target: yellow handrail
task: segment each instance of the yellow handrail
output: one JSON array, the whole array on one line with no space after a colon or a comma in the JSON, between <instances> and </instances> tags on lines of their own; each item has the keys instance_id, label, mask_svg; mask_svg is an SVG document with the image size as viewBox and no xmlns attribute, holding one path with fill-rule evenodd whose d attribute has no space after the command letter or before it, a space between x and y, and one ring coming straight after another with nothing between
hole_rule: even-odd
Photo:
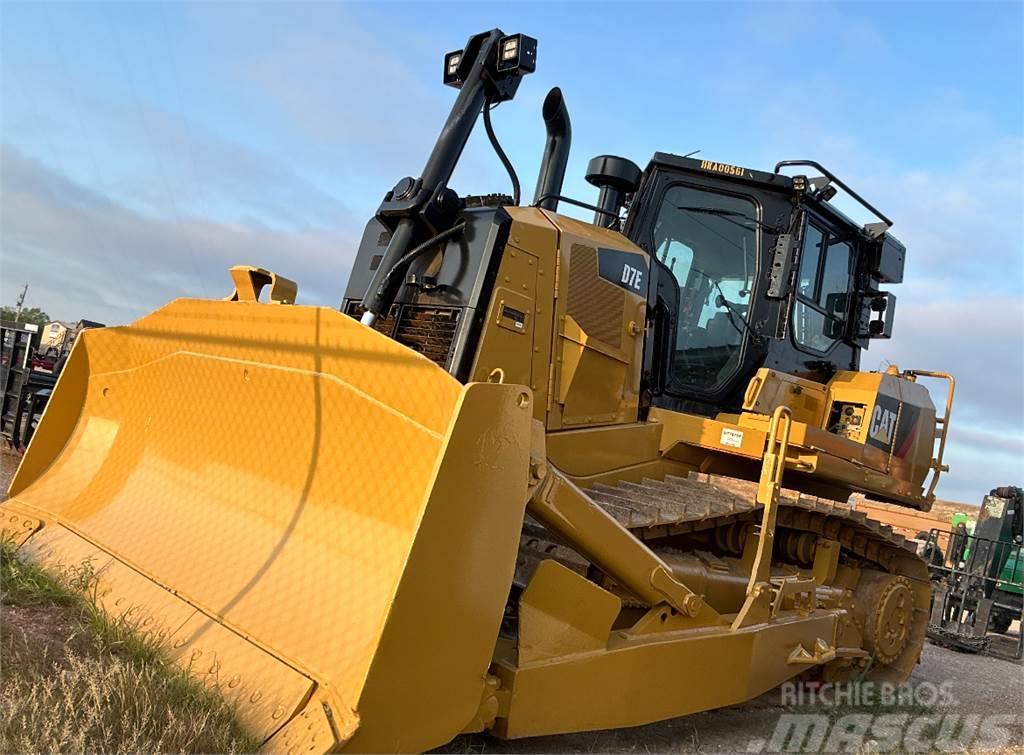
<instances>
[{"instance_id":1,"label":"yellow handrail","mask_svg":"<svg viewBox=\"0 0 1024 755\"><path fill-rule=\"evenodd\" d=\"M748 537L757 537L757 545L751 564L751 569L744 604L731 626L734 631L768 620L771 616L772 594L770 578L778 502L781 489L792 423L792 412L787 406L779 406L774 411L769 427L756 499L764 508L761 522Z\"/></svg>"},{"instance_id":2,"label":"yellow handrail","mask_svg":"<svg viewBox=\"0 0 1024 755\"><path fill-rule=\"evenodd\" d=\"M927 377L946 380L948 384L945 412L943 416L936 419L936 426L940 429L938 450L929 467L933 470L933 475L928 488L926 498L932 499L940 477L941 473L949 470L948 465L943 464L943 457L948 433L949 421L955 390L955 378L947 373L922 370L908 370L904 374L910 378Z\"/></svg>"}]
</instances>

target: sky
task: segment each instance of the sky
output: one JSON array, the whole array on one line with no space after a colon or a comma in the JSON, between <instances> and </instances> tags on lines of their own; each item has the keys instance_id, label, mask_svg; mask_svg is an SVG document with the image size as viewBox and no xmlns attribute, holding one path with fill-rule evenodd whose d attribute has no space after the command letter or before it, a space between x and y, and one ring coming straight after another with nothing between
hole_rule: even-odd
<instances>
[{"instance_id":1,"label":"sky","mask_svg":"<svg viewBox=\"0 0 1024 755\"><path fill-rule=\"evenodd\" d=\"M905 282L898 286L894 338L873 343L862 359L862 369L899 367L951 371L959 378L941 497L977 503L992 486L1024 483L1024 62L1022 3L615 3L333 4L181 3L3 3L0 16L0 302L10 305L28 282L27 303L62 319L126 323L178 296L222 297L231 292L227 269L234 264L258 264L298 281L300 303L339 304L363 226L398 177L419 172L456 93L439 82L443 53L461 47L469 35L495 27L539 38L538 71L525 79L515 100L494 111L494 126L531 197L544 138L540 106L550 86L562 87L573 123L573 146L564 193L591 202L597 193L582 178L589 157L613 152L643 165L658 150L769 170L780 159L809 158L824 163L896 221L892 232L908 246ZM478 127L451 184L460 194L508 191L508 178Z\"/></svg>"}]
</instances>

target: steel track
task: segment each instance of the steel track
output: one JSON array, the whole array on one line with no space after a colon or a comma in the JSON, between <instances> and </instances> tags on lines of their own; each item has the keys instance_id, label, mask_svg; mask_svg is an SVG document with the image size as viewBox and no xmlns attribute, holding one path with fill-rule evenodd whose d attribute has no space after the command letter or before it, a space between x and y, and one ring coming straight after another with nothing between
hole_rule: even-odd
<instances>
[{"instance_id":1,"label":"steel track","mask_svg":"<svg viewBox=\"0 0 1024 755\"><path fill-rule=\"evenodd\" d=\"M598 484L585 491L592 500L654 550L681 550L676 544L680 537L698 533L723 534L734 525L759 522L763 506L755 501L701 480L669 476L662 480L644 479L641 483L621 482L614 486ZM853 556L866 568L906 577L919 585L929 585L927 566L917 554L913 543L887 526L844 503L800 497L780 497L776 530L811 534L838 541L846 558ZM560 541L540 524L527 517L523 530L515 580L518 588L524 588L538 563L546 559L553 559L585 576L592 573L590 564L568 544ZM907 676L924 643L928 612L926 605L916 607L911 643L917 647L900 665Z\"/></svg>"}]
</instances>

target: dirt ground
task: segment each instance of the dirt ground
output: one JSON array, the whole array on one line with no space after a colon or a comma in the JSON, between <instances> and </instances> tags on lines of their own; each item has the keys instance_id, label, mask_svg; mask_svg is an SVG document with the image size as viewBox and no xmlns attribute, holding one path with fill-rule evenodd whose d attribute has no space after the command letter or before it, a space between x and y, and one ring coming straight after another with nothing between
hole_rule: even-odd
<instances>
[{"instance_id":1,"label":"dirt ground","mask_svg":"<svg viewBox=\"0 0 1024 755\"><path fill-rule=\"evenodd\" d=\"M7 488L16 470L21 457L17 453L4 449L0 449L0 500L6 499L7 493Z\"/></svg>"},{"instance_id":2,"label":"dirt ground","mask_svg":"<svg viewBox=\"0 0 1024 755\"><path fill-rule=\"evenodd\" d=\"M513 753L546 752L573 753L666 752L744 753L757 749L758 745L771 737L781 714L788 711L776 690L743 705L623 730L542 737L503 742L483 735L469 735L458 738L441 751L469 753ZM953 698L950 705L936 708L935 713L967 715L1011 714L1016 718L1009 752L1021 752L1024 748L1024 728L1021 717L1024 710L1024 668L1021 664L985 656L962 654L928 643L911 681L941 685L946 682ZM0 456L0 488L4 493L20 457L4 451ZM705 681L681 678L680 684L701 684Z\"/></svg>"}]
</instances>

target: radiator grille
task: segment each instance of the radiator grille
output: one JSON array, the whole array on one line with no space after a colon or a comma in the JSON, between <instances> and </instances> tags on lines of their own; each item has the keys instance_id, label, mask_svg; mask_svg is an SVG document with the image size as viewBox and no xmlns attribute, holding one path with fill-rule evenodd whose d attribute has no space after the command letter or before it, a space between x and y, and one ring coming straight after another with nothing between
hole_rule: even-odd
<instances>
[{"instance_id":1,"label":"radiator grille","mask_svg":"<svg viewBox=\"0 0 1024 755\"><path fill-rule=\"evenodd\" d=\"M598 272L597 249L578 244L571 247L568 288L568 313L588 335L616 348L621 348L623 325L622 320L626 293L600 278Z\"/></svg>"},{"instance_id":2,"label":"radiator grille","mask_svg":"<svg viewBox=\"0 0 1024 755\"><path fill-rule=\"evenodd\" d=\"M394 338L400 343L421 353L443 368L447 365L456 333L460 310L451 308L416 306L403 306L400 312L396 332Z\"/></svg>"},{"instance_id":3,"label":"radiator grille","mask_svg":"<svg viewBox=\"0 0 1024 755\"><path fill-rule=\"evenodd\" d=\"M422 354L443 368L447 368L454 343L461 311L457 308L420 305L393 305L388 319L378 319L372 327L402 344ZM358 302L352 301L345 308L345 313L357 319L361 317L363 309Z\"/></svg>"}]
</instances>

